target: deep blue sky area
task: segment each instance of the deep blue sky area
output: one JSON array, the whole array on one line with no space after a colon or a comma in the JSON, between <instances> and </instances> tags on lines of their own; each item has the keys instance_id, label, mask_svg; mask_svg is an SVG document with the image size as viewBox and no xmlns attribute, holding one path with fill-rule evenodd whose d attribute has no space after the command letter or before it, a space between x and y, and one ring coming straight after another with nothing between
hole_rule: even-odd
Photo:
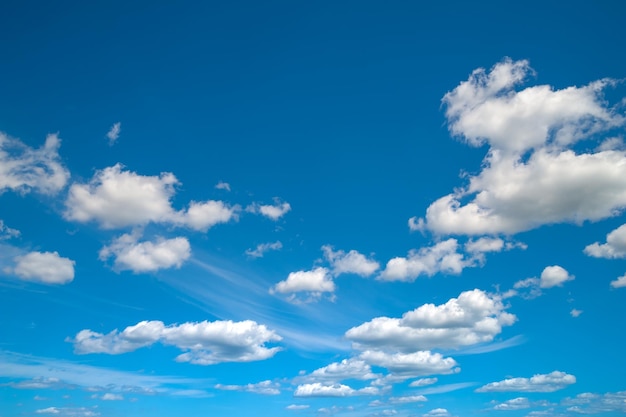
<instances>
[{"instance_id":1,"label":"deep blue sky area","mask_svg":"<svg viewBox=\"0 0 626 417\"><path fill-rule=\"evenodd\" d=\"M626 100L623 28L626 6L617 1L548 1L510 3L491 1L146 2L4 1L0 6L0 417L51 415L77 417L252 415L370 417L574 416L582 413L615 416L626 413L624 326L626 287Z\"/></svg>"}]
</instances>

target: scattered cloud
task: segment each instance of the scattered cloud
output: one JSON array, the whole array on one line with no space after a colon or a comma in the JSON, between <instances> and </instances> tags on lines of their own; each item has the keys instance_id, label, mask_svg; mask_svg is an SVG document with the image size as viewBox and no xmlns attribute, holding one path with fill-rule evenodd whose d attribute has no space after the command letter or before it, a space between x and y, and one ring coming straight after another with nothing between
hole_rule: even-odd
<instances>
[{"instance_id":1,"label":"scattered cloud","mask_svg":"<svg viewBox=\"0 0 626 417\"><path fill-rule=\"evenodd\" d=\"M451 417L451 415L447 409L443 408L436 408L423 415L423 417Z\"/></svg>"},{"instance_id":2,"label":"scattered cloud","mask_svg":"<svg viewBox=\"0 0 626 417\"><path fill-rule=\"evenodd\" d=\"M335 362L321 368L319 368L307 375L297 378L298 380L302 380L308 382L322 382L326 383L331 382L338 382L351 379L362 380L370 380L379 377L380 375L372 373L371 367L364 360L353 358L345 359L339 362Z\"/></svg>"},{"instance_id":3,"label":"scattered cloud","mask_svg":"<svg viewBox=\"0 0 626 417\"><path fill-rule=\"evenodd\" d=\"M256 203L249 205L246 209L248 212L260 214L274 221L278 220L291 210L290 204L286 202L281 203L279 199L275 199L275 205L261 205Z\"/></svg>"},{"instance_id":4,"label":"scattered cloud","mask_svg":"<svg viewBox=\"0 0 626 417\"><path fill-rule=\"evenodd\" d=\"M517 410L526 409L531 407L531 403L528 398L523 397L519 397L499 403L496 403L493 408L495 410Z\"/></svg>"},{"instance_id":5,"label":"scattered cloud","mask_svg":"<svg viewBox=\"0 0 626 417\"><path fill-rule=\"evenodd\" d=\"M568 407L567 411L574 412L580 414L615 413L626 413L626 391L621 391L619 392L611 392L603 394L590 393L588 392L580 394L573 398L567 398L562 401L561 404Z\"/></svg>"},{"instance_id":6,"label":"scattered cloud","mask_svg":"<svg viewBox=\"0 0 626 417\"><path fill-rule=\"evenodd\" d=\"M11 239L12 238L19 237L20 235L21 234L19 230L13 229L5 225L4 221L0 219L0 241L5 240Z\"/></svg>"},{"instance_id":7,"label":"scattered cloud","mask_svg":"<svg viewBox=\"0 0 626 417\"><path fill-rule=\"evenodd\" d=\"M70 176L69 172L62 164L58 152L61 142L57 134L49 134L42 147L35 149L28 146L19 140L0 132L0 194L8 189L23 194L32 191L48 195L56 194L64 187Z\"/></svg>"},{"instance_id":8,"label":"scattered cloud","mask_svg":"<svg viewBox=\"0 0 626 417\"><path fill-rule=\"evenodd\" d=\"M477 389L476 392L552 392L563 389L576 382L575 376L559 371L554 371L548 374L537 374L530 378L512 378L497 382L492 382Z\"/></svg>"},{"instance_id":9,"label":"scattered cloud","mask_svg":"<svg viewBox=\"0 0 626 417\"><path fill-rule=\"evenodd\" d=\"M121 163L96 172L90 182L85 184L75 183L70 187L64 215L66 219L81 222L96 221L103 229L111 229L144 225L150 223L165 223L188 228L199 231L205 231L214 225L236 219L239 206L229 206L220 201L190 202L188 210L175 211L170 202L175 193L175 187L180 184L172 173L162 173L158 176L143 176L131 171L123 170Z\"/></svg>"},{"instance_id":10,"label":"scattered cloud","mask_svg":"<svg viewBox=\"0 0 626 417\"><path fill-rule=\"evenodd\" d=\"M582 310L574 309L573 308L570 312L570 315L575 318L579 317L583 312Z\"/></svg>"},{"instance_id":11,"label":"scattered cloud","mask_svg":"<svg viewBox=\"0 0 626 417\"><path fill-rule=\"evenodd\" d=\"M37 414L52 414L57 415L60 417L95 417L100 415L100 413L95 411L94 412L95 408L77 407L46 407L48 408L38 409L34 412Z\"/></svg>"},{"instance_id":12,"label":"scattered cloud","mask_svg":"<svg viewBox=\"0 0 626 417\"><path fill-rule=\"evenodd\" d=\"M355 274L364 277L370 276L379 269L380 265L375 260L369 259L367 257L355 250L351 250L347 253L341 250L334 251L331 245L323 245L322 249L325 258L331 265L333 275L348 274Z\"/></svg>"},{"instance_id":13,"label":"scattered cloud","mask_svg":"<svg viewBox=\"0 0 626 417\"><path fill-rule=\"evenodd\" d=\"M413 381L409 384L409 387L420 387L434 384L438 382L438 378L423 378Z\"/></svg>"},{"instance_id":14,"label":"scattered cloud","mask_svg":"<svg viewBox=\"0 0 626 417\"><path fill-rule=\"evenodd\" d=\"M119 401L124 400L124 397L122 395L113 393L104 393L101 397L95 397L105 401Z\"/></svg>"},{"instance_id":15,"label":"scattered cloud","mask_svg":"<svg viewBox=\"0 0 626 417\"><path fill-rule=\"evenodd\" d=\"M307 405L301 404L292 404L285 407L288 410L302 410L307 409L311 406Z\"/></svg>"},{"instance_id":16,"label":"scattered cloud","mask_svg":"<svg viewBox=\"0 0 626 417\"><path fill-rule=\"evenodd\" d=\"M282 340L280 336L265 326L250 320L235 322L229 321L217 321L189 322L166 326L162 321L143 321L120 332L116 329L107 334L98 333L88 329L82 330L72 339L66 341L74 343L74 349L77 354L103 353L110 354L122 354L152 345L157 342L175 346L185 352L176 357L176 361L202 365L211 365L224 362L248 362L268 359L280 351L281 347L267 347L265 344Z\"/></svg>"},{"instance_id":17,"label":"scattered cloud","mask_svg":"<svg viewBox=\"0 0 626 417\"><path fill-rule=\"evenodd\" d=\"M378 317L368 322L348 330L345 335L358 349L394 349L404 352L412 352L419 350L457 348L490 341L502 331L502 327L511 325L517 320L516 316L505 311L505 306L497 295L490 295L481 290L477 289L461 293L458 298L453 298L441 305L427 304L406 313L400 318Z\"/></svg>"},{"instance_id":18,"label":"scattered cloud","mask_svg":"<svg viewBox=\"0 0 626 417\"><path fill-rule=\"evenodd\" d=\"M115 144L119 137L121 132L121 122L117 122L112 125L110 129L107 133L106 135L109 141L109 145L111 145Z\"/></svg>"},{"instance_id":19,"label":"scattered cloud","mask_svg":"<svg viewBox=\"0 0 626 417\"><path fill-rule=\"evenodd\" d=\"M216 189L226 190L227 191L231 191L231 188L229 183L223 181L219 181L215 186Z\"/></svg>"},{"instance_id":20,"label":"scattered cloud","mask_svg":"<svg viewBox=\"0 0 626 417\"><path fill-rule=\"evenodd\" d=\"M316 381L315 383L310 383L298 385L298 386L294 392L294 397L347 397L359 395L375 395L379 393L378 388L372 387L367 387L360 389L355 389L343 384L339 384L325 385Z\"/></svg>"},{"instance_id":21,"label":"scattered cloud","mask_svg":"<svg viewBox=\"0 0 626 417\"><path fill-rule=\"evenodd\" d=\"M606 239L606 243L602 244L596 242L585 247L584 253L590 256L598 258L617 259L621 259L626 258L626 224L625 224L607 234Z\"/></svg>"},{"instance_id":22,"label":"scattered cloud","mask_svg":"<svg viewBox=\"0 0 626 417\"><path fill-rule=\"evenodd\" d=\"M252 383L244 385L225 385L219 384L215 385L216 389L233 391L237 391L248 392L266 395L276 395L280 394L280 385L281 384L268 380L257 383Z\"/></svg>"},{"instance_id":23,"label":"scattered cloud","mask_svg":"<svg viewBox=\"0 0 626 417\"><path fill-rule=\"evenodd\" d=\"M117 238L109 245L102 248L99 253L100 260L105 261L111 257L114 257L113 269L118 271L129 270L136 274L155 272L161 269L176 268L180 268L185 261L190 258L191 252L190 245L188 239L183 237L178 237L170 239L158 238L154 242L148 241L139 241L139 236L136 232L131 234L125 234Z\"/></svg>"},{"instance_id":24,"label":"scattered cloud","mask_svg":"<svg viewBox=\"0 0 626 417\"><path fill-rule=\"evenodd\" d=\"M22 280L46 284L66 284L70 282L74 279L74 269L75 261L68 258L61 257L57 252L38 252L34 251L14 258L15 264L14 268L8 268L8 272L13 273Z\"/></svg>"},{"instance_id":25,"label":"scattered cloud","mask_svg":"<svg viewBox=\"0 0 626 417\"><path fill-rule=\"evenodd\" d=\"M626 274L622 276L611 282L610 284L612 288L621 288L626 287Z\"/></svg>"},{"instance_id":26,"label":"scattered cloud","mask_svg":"<svg viewBox=\"0 0 626 417\"><path fill-rule=\"evenodd\" d=\"M577 154L568 147L579 141L624 124L625 118L609 107L603 98L604 89L615 84L614 80L604 79L582 87L569 87L558 91L547 85L529 87L518 92L514 89L533 72L527 61L512 61L506 58L488 72L481 68L474 71L469 79L443 97L450 131L472 146L490 145L481 171L478 175L468 176L469 185L437 200L428 207L425 219L415 219L413 223L438 234L512 234L552 223L594 221L613 216L626 206L626 153L616 150L604 150L594 153Z\"/></svg>"},{"instance_id":27,"label":"scattered cloud","mask_svg":"<svg viewBox=\"0 0 626 417\"><path fill-rule=\"evenodd\" d=\"M421 395L408 395L410 396L392 397L389 398L389 402L393 404L404 404L418 402L426 402L427 398L425 396Z\"/></svg>"},{"instance_id":28,"label":"scattered cloud","mask_svg":"<svg viewBox=\"0 0 626 417\"><path fill-rule=\"evenodd\" d=\"M262 258L266 252L276 250L280 250L283 246L279 240L275 242L271 242L259 244L255 249L248 249L245 253L249 256L253 258Z\"/></svg>"}]
</instances>

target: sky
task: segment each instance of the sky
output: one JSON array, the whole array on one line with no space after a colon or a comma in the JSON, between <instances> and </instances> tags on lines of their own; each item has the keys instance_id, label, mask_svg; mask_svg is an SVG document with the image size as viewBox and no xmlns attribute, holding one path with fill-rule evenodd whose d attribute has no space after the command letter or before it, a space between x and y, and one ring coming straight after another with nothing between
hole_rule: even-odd
<instances>
[{"instance_id":1,"label":"sky","mask_svg":"<svg viewBox=\"0 0 626 417\"><path fill-rule=\"evenodd\" d=\"M626 275L626 59L623 53L623 24L626 7L617 1L532 1L514 5L501 2L324 1L302 2L28 1L4 1L0 12L0 417L245 416L384 416L415 417L620 415L626 413L625 355Z\"/></svg>"}]
</instances>

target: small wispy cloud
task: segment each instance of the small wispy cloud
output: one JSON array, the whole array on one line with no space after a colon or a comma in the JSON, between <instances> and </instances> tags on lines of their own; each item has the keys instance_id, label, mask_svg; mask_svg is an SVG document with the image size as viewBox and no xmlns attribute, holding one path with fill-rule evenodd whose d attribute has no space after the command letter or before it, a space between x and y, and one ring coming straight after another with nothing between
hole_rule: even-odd
<instances>
[{"instance_id":1,"label":"small wispy cloud","mask_svg":"<svg viewBox=\"0 0 626 417\"><path fill-rule=\"evenodd\" d=\"M219 181L215 186L216 189L226 190L227 191L231 191L231 188L229 183L223 181Z\"/></svg>"},{"instance_id":2,"label":"small wispy cloud","mask_svg":"<svg viewBox=\"0 0 626 417\"><path fill-rule=\"evenodd\" d=\"M271 242L259 244L255 249L248 249L245 253L249 256L253 258L259 258L263 257L266 252L274 250L278 250L282 249L283 245L279 240L275 242Z\"/></svg>"},{"instance_id":3,"label":"small wispy cloud","mask_svg":"<svg viewBox=\"0 0 626 417\"><path fill-rule=\"evenodd\" d=\"M121 122L117 122L112 125L112 126L106 135L109 140L109 145L112 145L111 146L116 142L120 135L121 131Z\"/></svg>"}]
</instances>

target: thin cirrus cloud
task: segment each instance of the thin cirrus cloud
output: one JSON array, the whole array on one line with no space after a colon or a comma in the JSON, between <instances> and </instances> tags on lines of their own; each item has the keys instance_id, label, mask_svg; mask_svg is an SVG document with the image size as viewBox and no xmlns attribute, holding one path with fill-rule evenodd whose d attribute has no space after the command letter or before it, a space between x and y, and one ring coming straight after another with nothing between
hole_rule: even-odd
<instances>
[{"instance_id":1,"label":"thin cirrus cloud","mask_svg":"<svg viewBox=\"0 0 626 417\"><path fill-rule=\"evenodd\" d=\"M0 131L0 194L8 189L23 194L32 191L48 195L56 194L64 188L70 176L69 172L62 164L58 151L60 147L61 141L57 134L49 134L46 138L44 145L39 148L31 148L18 139L12 138Z\"/></svg>"},{"instance_id":2,"label":"thin cirrus cloud","mask_svg":"<svg viewBox=\"0 0 626 417\"><path fill-rule=\"evenodd\" d=\"M116 329L107 334L98 333L87 329L79 331L74 338L68 338L67 341L73 343L75 352L81 354L101 353L110 354L123 354L160 342L166 345L174 345L185 352L176 357L176 361L202 365L211 365L224 362L248 362L268 359L281 350L278 346L268 347L267 344L283 340L280 336L265 326L250 320L235 322L228 320L209 322L190 322L166 326L162 321L143 321L120 332Z\"/></svg>"},{"instance_id":3,"label":"thin cirrus cloud","mask_svg":"<svg viewBox=\"0 0 626 417\"><path fill-rule=\"evenodd\" d=\"M563 389L576 382L576 377L561 371L554 371L548 374L537 374L529 378L511 378L500 381L487 384L477 389L476 392L552 392Z\"/></svg>"},{"instance_id":4,"label":"thin cirrus cloud","mask_svg":"<svg viewBox=\"0 0 626 417\"><path fill-rule=\"evenodd\" d=\"M282 249L283 245L279 240L275 242L271 242L259 244L255 249L249 249L245 252L249 257L254 258L262 258L267 252L272 251L276 251Z\"/></svg>"},{"instance_id":5,"label":"thin cirrus cloud","mask_svg":"<svg viewBox=\"0 0 626 417\"><path fill-rule=\"evenodd\" d=\"M478 175L470 176L468 185L435 201L429 206L424 219L413 219L410 223L413 229L426 229L438 234L510 234L532 229L550 223L594 221L613 216L626 206L626 153L615 149L603 150L593 153L576 153L571 148L574 144L624 124L626 119L603 101L603 91L616 83L607 79L593 82L583 87L573 87L557 90L547 85L529 87L519 91L514 89L533 73L528 61L513 61L505 58L488 72L482 68L475 70L467 80L445 95L443 101L450 131L473 147L488 144L490 149L484 159L482 171Z\"/></svg>"},{"instance_id":6,"label":"thin cirrus cloud","mask_svg":"<svg viewBox=\"0 0 626 417\"><path fill-rule=\"evenodd\" d=\"M70 187L64 215L66 219L84 223L94 221L105 229L112 229L156 223L162 223L185 227L204 232L214 225L236 219L240 206L230 206L220 201L191 202L186 210L175 211L171 204L175 189L179 182L172 173L162 173L158 176L145 176L124 169L120 163L96 172L88 183L75 183Z\"/></svg>"},{"instance_id":7,"label":"thin cirrus cloud","mask_svg":"<svg viewBox=\"0 0 626 417\"><path fill-rule=\"evenodd\" d=\"M280 384L269 380L265 380L258 383L252 383L244 385L230 385L216 384L215 388L220 390L235 391L248 392L266 395L276 395L280 394Z\"/></svg>"}]
</instances>

